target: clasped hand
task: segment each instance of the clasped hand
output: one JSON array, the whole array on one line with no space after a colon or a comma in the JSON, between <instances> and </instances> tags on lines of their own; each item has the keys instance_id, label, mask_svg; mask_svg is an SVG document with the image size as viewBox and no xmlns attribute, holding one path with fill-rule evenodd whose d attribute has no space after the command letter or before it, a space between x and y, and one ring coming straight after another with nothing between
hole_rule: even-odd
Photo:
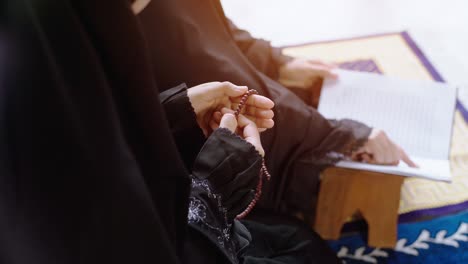
<instances>
[{"instance_id":1,"label":"clasped hand","mask_svg":"<svg viewBox=\"0 0 468 264\"><path fill-rule=\"evenodd\" d=\"M241 98L249 89L245 86L238 86L228 82L209 82L188 89L187 94L197 117L197 121L205 136L209 136L213 130L212 125L214 113L224 108L235 110ZM274 126L273 116L274 116L272 109L274 105L273 101L261 95L251 95L247 101L241 113L250 120L253 121L260 131L265 130ZM219 117L216 122L219 123L220 119Z\"/></svg>"},{"instance_id":2,"label":"clasped hand","mask_svg":"<svg viewBox=\"0 0 468 264\"><path fill-rule=\"evenodd\" d=\"M263 96L254 94L249 97L237 119L234 115L234 109L236 109L242 97L249 89L245 86L238 86L228 82L209 82L188 89L187 94L196 115L198 124L206 136L219 127L223 127L240 136L255 147L261 156L264 156L264 151L261 142L259 132L263 131L274 126L273 116L275 115L272 109L274 105L273 101Z\"/></svg>"}]
</instances>

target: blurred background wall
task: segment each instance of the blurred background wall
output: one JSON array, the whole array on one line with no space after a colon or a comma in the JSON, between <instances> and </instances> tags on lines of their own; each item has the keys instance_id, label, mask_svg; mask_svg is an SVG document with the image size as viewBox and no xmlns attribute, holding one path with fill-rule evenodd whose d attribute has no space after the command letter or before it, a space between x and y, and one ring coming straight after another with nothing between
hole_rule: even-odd
<instances>
[{"instance_id":1,"label":"blurred background wall","mask_svg":"<svg viewBox=\"0 0 468 264\"><path fill-rule=\"evenodd\" d=\"M279 46L298 44L315 41L327 40L407 30L438 70L447 81L458 84L468 84L468 0L222 0L223 5L226 13L239 27L247 29L255 36L271 40L274 45Z\"/></svg>"}]
</instances>

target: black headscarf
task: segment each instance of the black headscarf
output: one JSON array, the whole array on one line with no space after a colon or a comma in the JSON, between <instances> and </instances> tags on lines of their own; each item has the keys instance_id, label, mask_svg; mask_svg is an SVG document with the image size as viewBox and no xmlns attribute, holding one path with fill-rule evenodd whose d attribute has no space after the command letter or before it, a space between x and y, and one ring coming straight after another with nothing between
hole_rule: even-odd
<instances>
[{"instance_id":1,"label":"black headscarf","mask_svg":"<svg viewBox=\"0 0 468 264\"><path fill-rule=\"evenodd\" d=\"M9 0L3 10L0 47L0 263L177 263L185 230L186 208L189 184L188 175L178 155L159 102L158 93L145 52L146 48L134 16L126 0L95 1L91 0L61 1Z\"/></svg>"}]
</instances>

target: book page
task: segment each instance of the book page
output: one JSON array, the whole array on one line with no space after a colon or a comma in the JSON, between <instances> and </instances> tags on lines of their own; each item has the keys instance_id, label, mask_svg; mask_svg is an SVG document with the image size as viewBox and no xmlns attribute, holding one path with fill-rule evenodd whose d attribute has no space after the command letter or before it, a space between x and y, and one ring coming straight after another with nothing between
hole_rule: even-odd
<instances>
[{"instance_id":1,"label":"book page","mask_svg":"<svg viewBox=\"0 0 468 264\"><path fill-rule=\"evenodd\" d=\"M341 161L336 164L337 167L364 170L384 173L405 176L426 178L434 180L447 181L447 182L451 181L451 175L450 164L448 159L444 160L438 159L427 159L415 157L410 157L417 165L418 163L419 168L412 168L408 166L402 162L397 166L392 166L376 165L357 162L351 161Z\"/></svg>"},{"instance_id":2,"label":"book page","mask_svg":"<svg viewBox=\"0 0 468 264\"><path fill-rule=\"evenodd\" d=\"M410 156L419 157L427 159L440 159L447 160L449 156L451 133L456 96L456 87L441 83L404 80L374 74L354 72L339 70L339 80L325 80L322 90L318 110L326 117L330 119L340 119L347 118L360 121L370 126L382 129L389 135L391 139L404 148Z\"/></svg>"}]
</instances>

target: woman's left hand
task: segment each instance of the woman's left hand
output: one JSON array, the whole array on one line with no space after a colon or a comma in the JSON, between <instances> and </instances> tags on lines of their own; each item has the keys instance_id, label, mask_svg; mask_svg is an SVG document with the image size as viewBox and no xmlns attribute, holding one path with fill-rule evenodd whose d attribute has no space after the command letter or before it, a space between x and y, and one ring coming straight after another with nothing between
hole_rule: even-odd
<instances>
[{"instance_id":1,"label":"woman's left hand","mask_svg":"<svg viewBox=\"0 0 468 264\"><path fill-rule=\"evenodd\" d=\"M233 133L236 133L249 143L255 147L255 148L263 158L265 154L261 141L258 129L255 123L251 120L240 114L237 120L234 114L229 112L222 115L220 122L219 127L225 128L229 130Z\"/></svg>"},{"instance_id":2,"label":"woman's left hand","mask_svg":"<svg viewBox=\"0 0 468 264\"><path fill-rule=\"evenodd\" d=\"M302 59L297 58L281 66L279 70L279 77L278 81L286 87L292 88L309 89L313 89L320 80L326 78L337 79L338 75L332 71L337 68L335 65L318 60Z\"/></svg>"}]
</instances>

